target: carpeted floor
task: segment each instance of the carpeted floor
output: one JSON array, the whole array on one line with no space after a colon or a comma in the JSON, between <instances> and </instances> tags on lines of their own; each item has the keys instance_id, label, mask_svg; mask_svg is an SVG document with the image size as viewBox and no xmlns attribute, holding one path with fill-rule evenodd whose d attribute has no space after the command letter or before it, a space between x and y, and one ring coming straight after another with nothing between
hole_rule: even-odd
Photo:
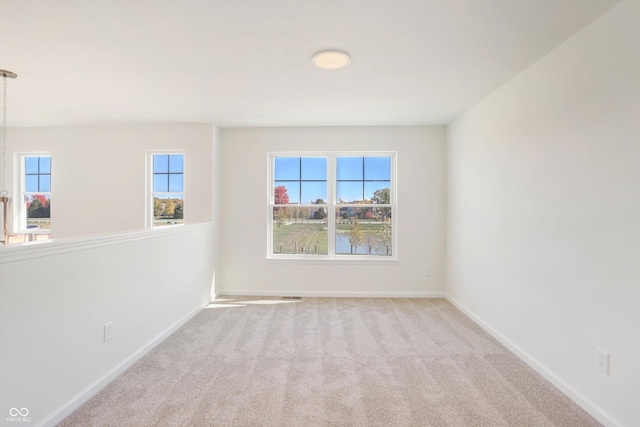
<instances>
[{"instance_id":1,"label":"carpeted floor","mask_svg":"<svg viewBox=\"0 0 640 427\"><path fill-rule=\"evenodd\" d=\"M305 298L298 300L275 298L224 297L205 309L63 421L60 426L413 426L540 426L585 427L601 425L444 299L389 299Z\"/></svg>"}]
</instances>

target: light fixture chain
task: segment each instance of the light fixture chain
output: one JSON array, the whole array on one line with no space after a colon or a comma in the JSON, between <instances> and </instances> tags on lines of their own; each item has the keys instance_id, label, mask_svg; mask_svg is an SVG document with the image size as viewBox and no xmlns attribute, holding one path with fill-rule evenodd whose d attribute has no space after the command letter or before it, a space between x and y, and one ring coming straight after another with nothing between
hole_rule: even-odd
<instances>
[{"instance_id":1,"label":"light fixture chain","mask_svg":"<svg viewBox=\"0 0 640 427\"><path fill-rule=\"evenodd\" d=\"M6 189L6 154L7 150L6 139L6 132L7 102L7 76L3 74L3 115L1 132L2 134L2 190L0 191L0 195L5 196L9 195Z\"/></svg>"}]
</instances>

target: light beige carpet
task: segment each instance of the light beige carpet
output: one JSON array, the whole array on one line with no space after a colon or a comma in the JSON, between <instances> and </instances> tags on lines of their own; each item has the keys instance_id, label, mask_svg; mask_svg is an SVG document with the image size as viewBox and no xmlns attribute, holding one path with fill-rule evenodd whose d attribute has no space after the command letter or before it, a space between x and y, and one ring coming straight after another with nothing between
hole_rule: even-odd
<instances>
[{"instance_id":1,"label":"light beige carpet","mask_svg":"<svg viewBox=\"0 0 640 427\"><path fill-rule=\"evenodd\" d=\"M454 426L598 426L596 421L444 299L386 299L304 298L298 301L275 298L236 298L226 297L206 308L62 422L61 426Z\"/></svg>"}]
</instances>

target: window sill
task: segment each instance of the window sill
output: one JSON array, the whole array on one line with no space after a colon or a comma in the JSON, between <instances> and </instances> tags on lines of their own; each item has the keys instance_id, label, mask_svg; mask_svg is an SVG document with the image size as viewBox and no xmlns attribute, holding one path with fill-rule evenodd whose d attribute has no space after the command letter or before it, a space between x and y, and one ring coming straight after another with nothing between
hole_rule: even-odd
<instances>
[{"instance_id":1,"label":"window sill","mask_svg":"<svg viewBox=\"0 0 640 427\"><path fill-rule=\"evenodd\" d=\"M185 223L179 223L175 224L169 224L157 226L152 226L147 228L147 230L153 231L162 230L170 228L181 227L185 225Z\"/></svg>"},{"instance_id":2,"label":"window sill","mask_svg":"<svg viewBox=\"0 0 640 427\"><path fill-rule=\"evenodd\" d=\"M332 257L308 255L297 256L293 255L289 256L284 255L282 256L267 256L265 260L269 263L298 264L312 264L354 265L372 264L377 265L393 265L398 263L399 261L397 257L379 257L357 256L348 256L350 255Z\"/></svg>"},{"instance_id":3,"label":"window sill","mask_svg":"<svg viewBox=\"0 0 640 427\"><path fill-rule=\"evenodd\" d=\"M19 230L14 234L21 235L25 235L32 234L36 235L51 234L51 229L46 229L34 228L32 229L25 229Z\"/></svg>"}]
</instances>

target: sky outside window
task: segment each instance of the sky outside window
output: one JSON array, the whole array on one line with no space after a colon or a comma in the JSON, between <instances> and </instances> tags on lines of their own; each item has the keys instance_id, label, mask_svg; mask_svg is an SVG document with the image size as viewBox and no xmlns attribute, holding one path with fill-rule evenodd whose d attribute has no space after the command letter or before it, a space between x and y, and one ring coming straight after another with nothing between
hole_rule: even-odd
<instances>
[{"instance_id":1,"label":"sky outside window","mask_svg":"<svg viewBox=\"0 0 640 427\"><path fill-rule=\"evenodd\" d=\"M371 200L375 191L390 187L391 171L391 161L390 157L337 157L336 162L336 198L338 202L345 203L356 203Z\"/></svg>"},{"instance_id":2,"label":"sky outside window","mask_svg":"<svg viewBox=\"0 0 640 427\"><path fill-rule=\"evenodd\" d=\"M46 193L51 191L51 158L48 156L43 156L41 157L25 157L25 188L26 192L44 192Z\"/></svg>"},{"instance_id":3,"label":"sky outside window","mask_svg":"<svg viewBox=\"0 0 640 427\"><path fill-rule=\"evenodd\" d=\"M282 186L286 188L290 204L310 204L314 203L319 199L327 202L327 159L323 157L276 157L275 162L274 181L275 187Z\"/></svg>"},{"instance_id":4,"label":"sky outside window","mask_svg":"<svg viewBox=\"0 0 640 427\"><path fill-rule=\"evenodd\" d=\"M179 193L183 192L184 184L184 157L181 153L180 155L153 155L153 192L166 193L166 192Z\"/></svg>"}]
</instances>

